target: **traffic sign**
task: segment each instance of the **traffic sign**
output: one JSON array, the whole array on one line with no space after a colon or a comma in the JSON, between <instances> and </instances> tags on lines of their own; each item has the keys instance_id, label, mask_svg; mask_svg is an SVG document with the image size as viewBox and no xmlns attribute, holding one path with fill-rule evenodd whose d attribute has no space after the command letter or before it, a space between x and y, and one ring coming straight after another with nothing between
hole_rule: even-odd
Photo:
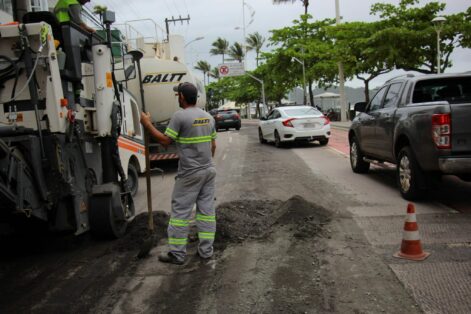
<instances>
[{"instance_id":1,"label":"traffic sign","mask_svg":"<svg viewBox=\"0 0 471 314\"><path fill-rule=\"evenodd\" d=\"M219 64L218 68L219 70L220 77L225 77L240 76L245 74L244 63L240 62L236 62L238 63L229 63Z\"/></svg>"}]
</instances>

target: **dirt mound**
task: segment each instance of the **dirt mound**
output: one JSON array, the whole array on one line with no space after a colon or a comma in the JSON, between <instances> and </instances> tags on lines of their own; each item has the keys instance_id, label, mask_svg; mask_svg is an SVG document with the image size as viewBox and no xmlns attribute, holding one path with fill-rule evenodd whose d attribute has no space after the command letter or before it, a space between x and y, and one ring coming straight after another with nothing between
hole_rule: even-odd
<instances>
[{"instance_id":1,"label":"dirt mound","mask_svg":"<svg viewBox=\"0 0 471 314\"><path fill-rule=\"evenodd\" d=\"M135 217L135 219L129 224L128 229L125 235L121 238L114 241L112 246L109 248L109 252L116 252L135 251L139 249L144 240L148 237L148 232L147 223L148 219L147 213L142 213ZM169 220L169 215L164 212L159 211L153 212L154 228L158 240L166 236L167 232L167 228Z\"/></svg>"},{"instance_id":2,"label":"dirt mound","mask_svg":"<svg viewBox=\"0 0 471 314\"><path fill-rule=\"evenodd\" d=\"M322 230L322 226L330 221L331 213L321 206L309 202L300 196L296 195L288 200L281 206L280 210L283 214L278 218L277 223L283 225L293 225L294 236L300 238L308 238L317 235Z\"/></svg>"},{"instance_id":3,"label":"dirt mound","mask_svg":"<svg viewBox=\"0 0 471 314\"><path fill-rule=\"evenodd\" d=\"M303 238L315 236L321 231L323 225L329 221L331 215L329 211L322 207L311 203L299 196L295 196L284 202L277 200L253 200L239 201L224 203L218 206L217 211L218 230L216 234L216 244L233 243L241 242L248 238L263 238L276 226L290 225L293 231L293 235L299 238Z\"/></svg>"}]
</instances>

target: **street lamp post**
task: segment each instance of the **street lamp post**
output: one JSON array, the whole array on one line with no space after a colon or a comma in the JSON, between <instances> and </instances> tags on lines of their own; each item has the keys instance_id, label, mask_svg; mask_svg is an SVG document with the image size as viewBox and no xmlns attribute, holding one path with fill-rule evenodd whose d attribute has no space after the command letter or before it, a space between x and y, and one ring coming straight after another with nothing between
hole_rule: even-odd
<instances>
[{"instance_id":1,"label":"street lamp post","mask_svg":"<svg viewBox=\"0 0 471 314\"><path fill-rule=\"evenodd\" d=\"M307 103L306 86L305 68L305 65L304 60L302 61L295 57L292 57L292 61L296 61L302 65L303 75L303 97L304 105L308 104Z\"/></svg>"},{"instance_id":2,"label":"street lamp post","mask_svg":"<svg viewBox=\"0 0 471 314\"><path fill-rule=\"evenodd\" d=\"M186 43L184 47L186 47L190 44L196 41L198 41L204 39L204 38L205 37L201 36L199 37L198 37L192 40L187 43Z\"/></svg>"},{"instance_id":3,"label":"street lamp post","mask_svg":"<svg viewBox=\"0 0 471 314\"><path fill-rule=\"evenodd\" d=\"M435 30L437 34L437 73L440 74L441 72L441 60L440 41L440 34L442 30L444 22L446 21L446 18L442 16L437 16L431 21L434 25Z\"/></svg>"}]
</instances>

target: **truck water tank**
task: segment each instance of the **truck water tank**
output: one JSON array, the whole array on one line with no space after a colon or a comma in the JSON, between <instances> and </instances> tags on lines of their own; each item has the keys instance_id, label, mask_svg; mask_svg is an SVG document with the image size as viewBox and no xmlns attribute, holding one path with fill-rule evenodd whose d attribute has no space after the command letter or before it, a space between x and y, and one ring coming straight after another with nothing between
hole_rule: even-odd
<instances>
[{"instance_id":1,"label":"truck water tank","mask_svg":"<svg viewBox=\"0 0 471 314\"><path fill-rule=\"evenodd\" d=\"M197 107L204 108L206 104L206 97L204 87L202 83L191 71L185 64L178 61L158 59L159 58L143 58L141 62L142 76L146 106L146 110L151 114L152 121L159 123L167 121L171 118L174 113L180 109L173 87L180 83L187 82L193 83L198 88L198 96ZM128 88L135 96L139 96L139 85L138 78L128 82Z\"/></svg>"}]
</instances>

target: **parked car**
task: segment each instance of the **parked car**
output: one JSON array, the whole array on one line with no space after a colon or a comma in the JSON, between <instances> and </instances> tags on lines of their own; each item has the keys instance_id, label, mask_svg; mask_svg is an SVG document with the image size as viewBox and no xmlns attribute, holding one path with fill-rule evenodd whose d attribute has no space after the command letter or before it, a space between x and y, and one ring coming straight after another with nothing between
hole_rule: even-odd
<instances>
[{"instance_id":1,"label":"parked car","mask_svg":"<svg viewBox=\"0 0 471 314\"><path fill-rule=\"evenodd\" d=\"M353 121L349 133L351 167L355 173L367 173L371 162L389 162L397 165L397 179L400 192L405 199L410 200L420 198L429 186L430 182L436 181L444 174L455 175L466 181L471 181L471 74L432 74L415 77L409 74L405 77L398 78L388 81L375 95L369 103L356 103L355 111L360 112Z\"/></svg>"},{"instance_id":2,"label":"parked car","mask_svg":"<svg viewBox=\"0 0 471 314\"><path fill-rule=\"evenodd\" d=\"M236 130L240 130L241 126L241 120L240 116L236 110L218 110L217 114L215 116L216 130L224 129L229 130L229 128L235 128Z\"/></svg>"},{"instance_id":3,"label":"parked car","mask_svg":"<svg viewBox=\"0 0 471 314\"><path fill-rule=\"evenodd\" d=\"M288 106L284 107L278 107L272 110L266 117L261 117L258 130L260 143L265 143L272 140L278 148L285 143L299 141L319 141L320 145L327 145L331 134L330 129L330 120L314 107L308 106Z\"/></svg>"}]
</instances>

